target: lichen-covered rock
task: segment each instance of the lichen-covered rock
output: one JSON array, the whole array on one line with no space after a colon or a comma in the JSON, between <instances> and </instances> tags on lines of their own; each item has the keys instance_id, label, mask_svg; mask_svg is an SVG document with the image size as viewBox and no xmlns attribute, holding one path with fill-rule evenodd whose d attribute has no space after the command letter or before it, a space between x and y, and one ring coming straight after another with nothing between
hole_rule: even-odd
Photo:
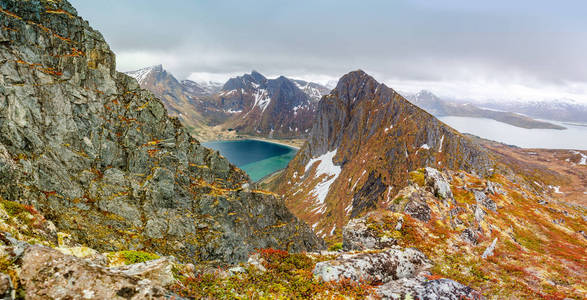
<instances>
[{"instance_id":1,"label":"lichen-covered rock","mask_svg":"<svg viewBox=\"0 0 587 300\"><path fill-rule=\"evenodd\" d=\"M150 280L154 284L165 287L175 282L173 271L173 268L175 264L173 257L164 257L162 258L148 261L134 264L111 268L109 269L113 272Z\"/></svg>"},{"instance_id":2,"label":"lichen-covered rock","mask_svg":"<svg viewBox=\"0 0 587 300\"><path fill-rule=\"evenodd\" d=\"M397 244L397 240L376 229L389 225L384 223L391 220L375 220L371 218L375 216L372 212L363 217L354 219L348 222L346 226L343 229L343 250L348 251L356 250L381 249L388 248ZM403 220L398 218L397 222L395 226L401 227Z\"/></svg>"},{"instance_id":3,"label":"lichen-covered rock","mask_svg":"<svg viewBox=\"0 0 587 300\"><path fill-rule=\"evenodd\" d=\"M254 249L270 247L298 251L323 248L323 242L314 235L308 226L294 217L276 196L262 191L245 191L240 187L249 182L248 176L216 152L207 149L189 135L177 119L168 117L163 104L149 92L140 89L136 81L126 75L116 72L114 55L100 33L90 27L67 1L32 1L2 0L0 14L0 145L0 197L34 206L56 225L59 230L71 234L73 244L85 245L102 252L150 247L150 251L175 256L184 261L213 261L219 263L244 261Z\"/></svg>"},{"instance_id":4,"label":"lichen-covered rock","mask_svg":"<svg viewBox=\"0 0 587 300\"><path fill-rule=\"evenodd\" d=\"M400 191L389 208L390 210L405 213L415 218L424 222L428 222L431 217L431 210L428 204L428 201L440 201L433 194L426 190L414 185L410 185Z\"/></svg>"},{"instance_id":5,"label":"lichen-covered rock","mask_svg":"<svg viewBox=\"0 0 587 300\"><path fill-rule=\"evenodd\" d=\"M499 183L496 183L488 180L487 182L486 191L489 193L496 195L501 195L505 194L505 191L504 191Z\"/></svg>"},{"instance_id":6,"label":"lichen-covered rock","mask_svg":"<svg viewBox=\"0 0 587 300\"><path fill-rule=\"evenodd\" d=\"M491 245L486 248L482 255L483 260L484 259L486 258L494 255L494 251L497 243L497 238L496 238L492 241Z\"/></svg>"},{"instance_id":7,"label":"lichen-covered rock","mask_svg":"<svg viewBox=\"0 0 587 300\"><path fill-rule=\"evenodd\" d=\"M475 198L478 205L482 205L486 208L494 212L498 211L497 210L497 206L495 202L484 193L485 192L475 190L474 193Z\"/></svg>"},{"instance_id":8,"label":"lichen-covered rock","mask_svg":"<svg viewBox=\"0 0 587 300\"><path fill-rule=\"evenodd\" d=\"M442 173L435 169L428 166L425 170L426 180L426 184L430 185L434 190L435 195L440 198L445 199L453 199L453 195L448 180L444 177Z\"/></svg>"},{"instance_id":9,"label":"lichen-covered rock","mask_svg":"<svg viewBox=\"0 0 587 300\"><path fill-rule=\"evenodd\" d=\"M22 269L20 273L20 283L28 299L36 299L44 298L53 299L167 299L171 297L180 298L171 294L161 286L154 283L149 280L114 272L102 267L91 265L82 259L67 255L47 247L31 246L25 252L22 259Z\"/></svg>"},{"instance_id":10,"label":"lichen-covered rock","mask_svg":"<svg viewBox=\"0 0 587 300\"><path fill-rule=\"evenodd\" d=\"M0 300L12 300L13 298L13 289L14 289L10 276L6 274L2 273L0 273Z\"/></svg>"},{"instance_id":11,"label":"lichen-covered rock","mask_svg":"<svg viewBox=\"0 0 587 300\"><path fill-rule=\"evenodd\" d=\"M428 280L424 275L411 278L403 278L395 281L391 281L378 287L376 291L379 296L383 299L388 299L401 300L408 299L431 300L439 300L484 299L484 297L478 292L469 287L449 279L442 279Z\"/></svg>"},{"instance_id":12,"label":"lichen-covered rock","mask_svg":"<svg viewBox=\"0 0 587 300\"><path fill-rule=\"evenodd\" d=\"M466 229L462 231L461 236L462 239L467 242L471 244L476 245L478 242L479 235L476 230L470 228L466 228Z\"/></svg>"},{"instance_id":13,"label":"lichen-covered rock","mask_svg":"<svg viewBox=\"0 0 587 300\"><path fill-rule=\"evenodd\" d=\"M313 271L314 275L325 281L336 281L345 278L356 281L375 282L381 283L399 279L411 277L423 270L431 266L424 254L412 248L403 250L397 249L390 249L379 252L369 252L354 254L343 254L333 260L321 262L317 263Z\"/></svg>"}]
</instances>

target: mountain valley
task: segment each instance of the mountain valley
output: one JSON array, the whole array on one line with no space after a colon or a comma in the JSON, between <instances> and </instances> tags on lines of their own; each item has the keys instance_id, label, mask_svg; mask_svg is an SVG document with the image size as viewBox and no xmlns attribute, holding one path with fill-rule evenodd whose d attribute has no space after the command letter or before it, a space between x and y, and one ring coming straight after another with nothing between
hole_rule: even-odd
<instances>
[{"instance_id":1,"label":"mountain valley","mask_svg":"<svg viewBox=\"0 0 587 300\"><path fill-rule=\"evenodd\" d=\"M92 28L67 0L0 0L0 299L534 299L583 299L587 297L587 150L528 149L508 145L459 132L434 116L450 114L489 118L526 128L564 129L553 124L516 114L451 103L425 92L406 98L360 69L348 73L330 86L282 76L270 79L256 71L229 79L226 83L179 80L160 65L125 73L117 72L116 56L100 32ZM279 142L300 148L275 147L280 154L293 156L287 167L258 182L204 142L248 138ZM255 161L245 148L241 154L243 168ZM577 122L576 114L563 119Z\"/></svg>"}]
</instances>

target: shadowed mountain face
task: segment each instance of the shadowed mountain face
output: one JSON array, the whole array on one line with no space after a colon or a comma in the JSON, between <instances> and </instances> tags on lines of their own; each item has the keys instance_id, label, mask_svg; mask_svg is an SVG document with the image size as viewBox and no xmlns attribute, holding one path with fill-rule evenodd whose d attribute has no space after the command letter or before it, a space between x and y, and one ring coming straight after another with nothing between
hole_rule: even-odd
<instances>
[{"instance_id":1,"label":"shadowed mountain face","mask_svg":"<svg viewBox=\"0 0 587 300\"><path fill-rule=\"evenodd\" d=\"M305 224L297 220L275 196L266 192L248 189L249 178L216 152L211 151L192 138L176 118L169 118L162 102L147 91L139 88L137 81L126 75L115 71L115 58L100 33L90 27L67 1L28 1L2 0L0 17L0 197L33 205L57 225L60 230L71 233L75 241L102 251L125 249L146 249L163 254L171 254L185 261L235 262L243 260L256 248L270 247L299 251L321 248L322 243ZM170 85L177 85L177 81L169 79Z\"/></svg>"},{"instance_id":2,"label":"shadowed mountain face","mask_svg":"<svg viewBox=\"0 0 587 300\"><path fill-rule=\"evenodd\" d=\"M406 98L416 105L436 116L458 116L467 117L486 118L491 119L518 127L530 129L538 128L543 129L552 129L563 130L567 128L558 125L543 121L535 120L526 116L511 112L491 110L481 108L469 103L465 104L453 102L441 99L435 95L428 91L421 91L414 95L411 95Z\"/></svg>"},{"instance_id":3,"label":"shadowed mountain face","mask_svg":"<svg viewBox=\"0 0 587 300\"><path fill-rule=\"evenodd\" d=\"M408 185L408 171L428 166L444 169L465 170L481 175L489 175L494 165L486 152L467 138L409 102L393 90L361 71L356 71L343 76L334 90L320 101L309 139L281 176L277 190L285 195L287 205L299 216L313 225L321 236L329 236L339 231L348 219L369 210L386 205L400 189Z\"/></svg>"},{"instance_id":4,"label":"shadowed mountain face","mask_svg":"<svg viewBox=\"0 0 587 300\"><path fill-rule=\"evenodd\" d=\"M224 128L236 130L237 132L256 136L286 138L298 138L307 137L315 113L316 105L322 96L330 92L330 89L315 83L281 77L274 79L269 79L255 71L249 74L229 79L223 86L213 83L197 83L189 80L179 81L172 75L160 66L156 66L126 73L136 79L142 87L152 92L161 99L171 115L179 118L195 135L204 137L203 132L210 129L206 127L220 125Z\"/></svg>"},{"instance_id":5,"label":"shadowed mountain face","mask_svg":"<svg viewBox=\"0 0 587 300\"><path fill-rule=\"evenodd\" d=\"M306 137L311 126L315 111L318 90L312 88L308 83L304 86L283 76L275 79L268 79L256 71L249 74L231 79L225 84L221 92L216 95L217 105L234 114L223 126L232 128L241 133L271 137ZM304 87L310 92L315 92L312 98L299 87Z\"/></svg>"}]
</instances>

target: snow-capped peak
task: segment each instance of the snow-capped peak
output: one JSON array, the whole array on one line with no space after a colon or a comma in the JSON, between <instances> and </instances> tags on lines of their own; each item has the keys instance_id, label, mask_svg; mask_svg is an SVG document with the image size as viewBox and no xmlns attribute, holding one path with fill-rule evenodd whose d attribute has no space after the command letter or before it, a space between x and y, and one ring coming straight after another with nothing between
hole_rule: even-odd
<instances>
[{"instance_id":1,"label":"snow-capped peak","mask_svg":"<svg viewBox=\"0 0 587 300\"><path fill-rule=\"evenodd\" d=\"M163 70L162 65L155 65L157 66L153 66L141 69L124 73L136 79L140 86L141 85L142 85L144 81L151 72L156 71L161 71Z\"/></svg>"}]
</instances>

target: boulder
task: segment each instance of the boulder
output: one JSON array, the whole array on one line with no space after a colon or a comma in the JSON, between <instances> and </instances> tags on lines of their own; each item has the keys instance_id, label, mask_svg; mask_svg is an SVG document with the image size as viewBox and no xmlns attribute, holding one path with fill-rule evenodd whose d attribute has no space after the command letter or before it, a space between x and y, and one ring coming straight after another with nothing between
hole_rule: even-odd
<instances>
[{"instance_id":1,"label":"boulder","mask_svg":"<svg viewBox=\"0 0 587 300\"><path fill-rule=\"evenodd\" d=\"M384 283L393 280L412 277L431 266L426 256L417 250L410 248L404 250L396 249L390 249L379 252L369 252L354 254L342 254L336 259L317 263L313 271L314 275L325 281L337 281L341 279L346 278L356 281L364 281L370 283Z\"/></svg>"},{"instance_id":2,"label":"boulder","mask_svg":"<svg viewBox=\"0 0 587 300\"><path fill-rule=\"evenodd\" d=\"M488 246L482 255L482 258L485 259L488 257L493 256L497 241L497 238L495 238L491 244L492 245Z\"/></svg>"},{"instance_id":3,"label":"boulder","mask_svg":"<svg viewBox=\"0 0 587 300\"><path fill-rule=\"evenodd\" d=\"M164 287L174 283L176 281L174 277L173 270L175 263L175 259L172 257L162 257L162 258L135 264L109 268L112 272L124 274L129 276L133 276L149 280L153 283Z\"/></svg>"},{"instance_id":4,"label":"boulder","mask_svg":"<svg viewBox=\"0 0 587 300\"><path fill-rule=\"evenodd\" d=\"M172 294L156 283L150 280L128 275L123 272L114 272L110 269L94 265L82 259L68 255L47 247L33 245L26 249L22 259L20 278L20 283L28 299L138 299L169 299L170 297L181 298Z\"/></svg>"},{"instance_id":5,"label":"boulder","mask_svg":"<svg viewBox=\"0 0 587 300\"><path fill-rule=\"evenodd\" d=\"M343 250L348 251L355 250L382 249L390 247L397 244L397 241L383 232L376 230L376 228L384 227L389 224L383 224L383 220L373 220L374 213L370 213L363 217L350 220L343 228ZM394 226L401 228L404 219L398 219L398 223ZM369 226L369 222L377 223L375 226Z\"/></svg>"},{"instance_id":6,"label":"boulder","mask_svg":"<svg viewBox=\"0 0 587 300\"><path fill-rule=\"evenodd\" d=\"M432 187L434 191L434 195L442 199L449 199L454 200L453 195L451 190L449 181L445 177L443 174L436 169L428 167L425 170L425 178L426 184Z\"/></svg>"},{"instance_id":7,"label":"boulder","mask_svg":"<svg viewBox=\"0 0 587 300\"><path fill-rule=\"evenodd\" d=\"M497 208L497 206L495 202L485 194L485 192L475 190L474 193L475 198L478 205L482 205L488 209L494 212L496 212Z\"/></svg>"},{"instance_id":8,"label":"boulder","mask_svg":"<svg viewBox=\"0 0 587 300\"><path fill-rule=\"evenodd\" d=\"M429 280L423 276L418 276L413 278L404 278L386 283L377 288L376 293L383 299L395 299L399 300L408 299L431 300L442 300L483 299L483 295L469 287L449 279L441 279Z\"/></svg>"},{"instance_id":9,"label":"boulder","mask_svg":"<svg viewBox=\"0 0 587 300\"><path fill-rule=\"evenodd\" d=\"M0 300L9 300L13 299L13 295L12 297L14 287L13 286L12 281L9 275L2 273L0 273Z\"/></svg>"}]
</instances>

